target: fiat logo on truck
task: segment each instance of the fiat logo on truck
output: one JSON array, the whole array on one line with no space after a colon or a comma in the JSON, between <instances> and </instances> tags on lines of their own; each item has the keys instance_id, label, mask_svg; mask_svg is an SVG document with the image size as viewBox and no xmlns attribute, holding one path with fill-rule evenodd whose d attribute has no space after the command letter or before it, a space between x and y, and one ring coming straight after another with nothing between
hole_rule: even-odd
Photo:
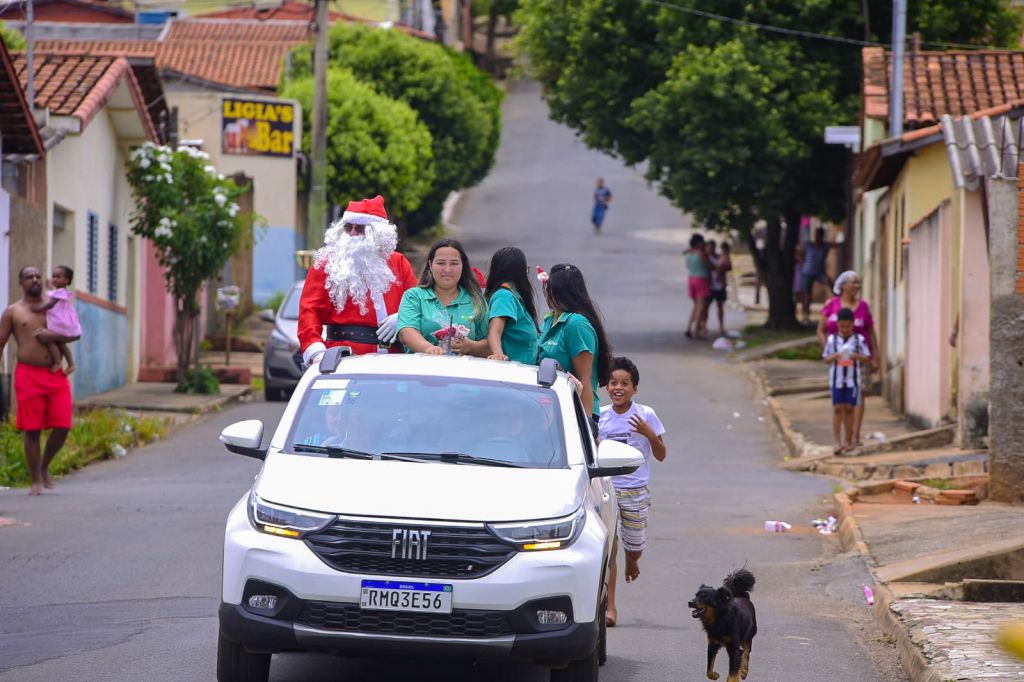
<instances>
[{"instance_id":1,"label":"fiat logo on truck","mask_svg":"<svg viewBox=\"0 0 1024 682\"><path fill-rule=\"evenodd\" d=\"M427 556L428 541L432 531L424 530L414 530L397 528L392 530L392 558L425 560Z\"/></svg>"}]
</instances>

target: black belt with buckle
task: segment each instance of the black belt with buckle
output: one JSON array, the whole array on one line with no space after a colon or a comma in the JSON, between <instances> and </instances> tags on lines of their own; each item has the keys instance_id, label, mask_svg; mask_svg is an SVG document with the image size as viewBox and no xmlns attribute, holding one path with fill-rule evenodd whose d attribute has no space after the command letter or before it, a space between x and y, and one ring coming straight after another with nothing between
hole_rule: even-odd
<instances>
[{"instance_id":1,"label":"black belt with buckle","mask_svg":"<svg viewBox=\"0 0 1024 682\"><path fill-rule=\"evenodd\" d=\"M337 342L356 343L377 346L382 345L379 340L376 333L376 327L361 325L329 324L325 326L325 340L331 342Z\"/></svg>"}]
</instances>

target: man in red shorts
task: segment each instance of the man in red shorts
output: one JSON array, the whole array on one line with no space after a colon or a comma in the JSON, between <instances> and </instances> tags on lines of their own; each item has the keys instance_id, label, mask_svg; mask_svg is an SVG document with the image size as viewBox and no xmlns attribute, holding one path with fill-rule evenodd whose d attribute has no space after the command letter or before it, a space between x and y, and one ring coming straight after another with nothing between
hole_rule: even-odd
<instances>
[{"instance_id":1,"label":"man in red shorts","mask_svg":"<svg viewBox=\"0 0 1024 682\"><path fill-rule=\"evenodd\" d=\"M42 312L33 312L32 306L42 302L43 280L40 270L27 265L19 272L19 281L23 291L23 297L6 309L0 317L0 354L13 332L17 347L17 362L14 378L16 405L15 427L24 432L24 448L31 480L30 495L40 495L44 488L54 488L49 473L49 465L65 441L72 424L72 399L69 381L63 372L51 372L49 353L45 345L36 338L36 331L46 328L46 315ZM52 429L41 458L40 454L41 434L42 429Z\"/></svg>"}]
</instances>

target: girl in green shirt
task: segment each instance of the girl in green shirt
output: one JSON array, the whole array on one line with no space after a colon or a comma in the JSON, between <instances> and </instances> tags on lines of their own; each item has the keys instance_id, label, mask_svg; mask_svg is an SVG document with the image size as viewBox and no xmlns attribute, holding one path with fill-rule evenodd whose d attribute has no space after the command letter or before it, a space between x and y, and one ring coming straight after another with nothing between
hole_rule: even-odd
<instances>
[{"instance_id":1,"label":"girl in green shirt","mask_svg":"<svg viewBox=\"0 0 1024 682\"><path fill-rule=\"evenodd\" d=\"M525 255L521 250L515 247L503 247L492 256L486 286L489 308L489 319L488 340L491 360L509 360L526 364L536 364L538 336L538 326L536 320L536 308Z\"/></svg>"},{"instance_id":2,"label":"girl in green shirt","mask_svg":"<svg viewBox=\"0 0 1024 682\"><path fill-rule=\"evenodd\" d=\"M547 303L552 312L546 317L542 326L538 359L554 358L564 370L572 372L582 383L582 400L584 408L590 412L596 423L600 411L597 388L607 384L610 376L612 352L596 307L589 297L582 273L577 266L560 263L551 269L545 289Z\"/></svg>"},{"instance_id":3,"label":"girl in green shirt","mask_svg":"<svg viewBox=\"0 0 1024 682\"><path fill-rule=\"evenodd\" d=\"M450 324L466 326L469 330L468 338L453 342L452 350L459 354L486 357L490 351L487 341L487 304L480 290L479 283L471 269L465 250L456 239L443 239L434 243L429 252L419 285L406 291L400 304L397 321L400 339L409 352L442 355L446 352L438 345L434 332Z\"/></svg>"}]
</instances>

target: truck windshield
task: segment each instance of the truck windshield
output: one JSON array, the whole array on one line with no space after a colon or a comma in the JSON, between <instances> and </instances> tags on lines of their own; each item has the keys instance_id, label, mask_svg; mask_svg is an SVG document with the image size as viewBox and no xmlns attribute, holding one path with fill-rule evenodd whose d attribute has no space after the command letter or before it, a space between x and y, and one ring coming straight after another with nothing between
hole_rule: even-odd
<instances>
[{"instance_id":1,"label":"truck windshield","mask_svg":"<svg viewBox=\"0 0 1024 682\"><path fill-rule=\"evenodd\" d=\"M325 456L338 448L372 454L399 453L412 457L419 453L432 461L471 464L474 457L526 468L567 468L563 429L556 394L551 389L503 383L448 378L375 376L325 377L315 380L301 402L285 451L300 456ZM428 457L447 454L460 456Z\"/></svg>"}]
</instances>

